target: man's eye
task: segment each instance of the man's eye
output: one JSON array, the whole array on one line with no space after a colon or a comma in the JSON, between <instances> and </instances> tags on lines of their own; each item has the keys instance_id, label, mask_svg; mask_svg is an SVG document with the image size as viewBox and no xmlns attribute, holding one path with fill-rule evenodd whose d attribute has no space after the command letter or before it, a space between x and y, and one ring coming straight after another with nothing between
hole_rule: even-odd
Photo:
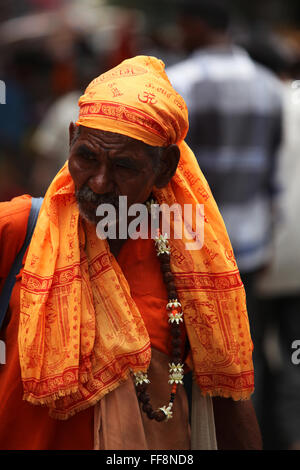
<instances>
[{"instance_id":1,"label":"man's eye","mask_svg":"<svg viewBox=\"0 0 300 470\"><path fill-rule=\"evenodd\" d=\"M80 158L86 161L95 161L97 160L95 156L87 154L80 154L82 153L78 154Z\"/></svg>"},{"instance_id":2,"label":"man's eye","mask_svg":"<svg viewBox=\"0 0 300 470\"><path fill-rule=\"evenodd\" d=\"M127 169L131 169L131 167L129 165L121 163L120 163L116 164L117 169L118 168Z\"/></svg>"},{"instance_id":3,"label":"man's eye","mask_svg":"<svg viewBox=\"0 0 300 470\"><path fill-rule=\"evenodd\" d=\"M118 168L128 170L137 171L136 167L130 162L126 161L118 161L120 162L116 162L115 165Z\"/></svg>"}]
</instances>

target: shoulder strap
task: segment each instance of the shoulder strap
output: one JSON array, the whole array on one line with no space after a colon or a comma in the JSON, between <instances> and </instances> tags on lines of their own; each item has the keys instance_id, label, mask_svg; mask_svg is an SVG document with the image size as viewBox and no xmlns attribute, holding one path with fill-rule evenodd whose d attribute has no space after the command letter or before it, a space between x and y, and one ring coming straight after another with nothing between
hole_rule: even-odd
<instances>
[{"instance_id":1,"label":"shoulder strap","mask_svg":"<svg viewBox=\"0 0 300 470\"><path fill-rule=\"evenodd\" d=\"M42 202L43 202L43 198L32 198L31 208L28 220L27 229L26 235L24 243L13 264L4 285L2 292L0 296L0 331L8 308L8 306L12 291L16 280L16 276L19 272L22 266L22 262L23 258L31 240L38 216Z\"/></svg>"}]
</instances>

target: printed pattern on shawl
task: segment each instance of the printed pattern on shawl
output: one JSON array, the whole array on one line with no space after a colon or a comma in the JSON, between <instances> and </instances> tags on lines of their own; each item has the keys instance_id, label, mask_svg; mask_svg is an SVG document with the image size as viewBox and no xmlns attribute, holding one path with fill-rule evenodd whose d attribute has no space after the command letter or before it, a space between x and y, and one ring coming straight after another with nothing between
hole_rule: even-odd
<instances>
[{"instance_id":1,"label":"printed pattern on shawl","mask_svg":"<svg viewBox=\"0 0 300 470\"><path fill-rule=\"evenodd\" d=\"M35 404L47 405L52 416L64 419L96 402L126 379L131 371L147 370L151 357L149 337L140 313L130 295L128 284L115 259L110 253L107 241L97 239L95 228L81 222L75 198L74 186L66 163L48 188L39 216L26 261L21 289L21 306L19 336L20 363L25 399ZM141 56L128 60L92 81L79 101L81 112L76 124L111 132L117 132L153 145L165 146L176 143L180 150L180 161L176 174L166 188L153 191L159 203L174 204L204 204L204 245L201 250L185 250L184 240L171 239L171 265L184 311L186 328L191 347L190 363L202 392L237 399L248 399L253 390L252 347L244 292L224 223L205 179L191 150L184 142L188 129L188 113L184 101L172 87L164 70L164 63L153 57ZM141 115L151 118L152 126L147 125L132 114L125 113L130 109L138 109ZM103 101L110 101L110 110L102 106Z\"/></svg>"}]
</instances>

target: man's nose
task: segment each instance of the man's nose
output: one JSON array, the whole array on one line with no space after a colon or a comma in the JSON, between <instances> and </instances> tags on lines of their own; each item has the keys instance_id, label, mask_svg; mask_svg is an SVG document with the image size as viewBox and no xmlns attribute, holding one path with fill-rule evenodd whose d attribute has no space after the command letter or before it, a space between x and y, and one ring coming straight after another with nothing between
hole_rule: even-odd
<instances>
[{"instance_id":1,"label":"man's nose","mask_svg":"<svg viewBox=\"0 0 300 470\"><path fill-rule=\"evenodd\" d=\"M114 183L112 177L112 172L108 164L102 164L93 175L89 178L88 185L93 192L97 194L104 194L109 193L114 191Z\"/></svg>"}]
</instances>

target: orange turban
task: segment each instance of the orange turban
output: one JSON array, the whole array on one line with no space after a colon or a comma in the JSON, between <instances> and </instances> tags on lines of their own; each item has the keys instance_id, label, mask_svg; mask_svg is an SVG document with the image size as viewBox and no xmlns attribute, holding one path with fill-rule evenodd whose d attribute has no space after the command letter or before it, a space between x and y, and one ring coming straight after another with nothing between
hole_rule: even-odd
<instances>
[{"instance_id":1,"label":"orange turban","mask_svg":"<svg viewBox=\"0 0 300 470\"><path fill-rule=\"evenodd\" d=\"M20 360L25 399L33 403L48 405L52 416L63 419L95 403L127 378L131 371L147 370L150 359L150 344L148 334L140 313L131 296L127 282L115 259L110 253L107 241L98 239L95 230L81 221L75 198L73 182L66 163L51 184L46 194L28 254L22 279L19 339ZM164 71L164 63L155 58L140 56L126 61L94 80L79 100L80 110L78 125L120 133L156 146L166 146L176 142L180 149L180 160L176 174L166 188L153 191L160 204L205 204L204 245L201 250L187 251L183 240L171 239L171 266L180 300L183 306L185 324L191 347L189 362L201 392L236 399L248 399L253 390L252 344L249 329L244 290L224 224L206 181L192 152L183 140L188 130L188 117L185 103L172 87Z\"/></svg>"},{"instance_id":2,"label":"orange turban","mask_svg":"<svg viewBox=\"0 0 300 470\"><path fill-rule=\"evenodd\" d=\"M165 72L163 62L153 57L138 56L133 59L126 60L118 66L94 79L87 88L84 95L79 99L80 113L77 123L89 127L124 134L154 146L164 146L182 142L188 132L188 113L186 105L182 97L173 89Z\"/></svg>"}]
</instances>

